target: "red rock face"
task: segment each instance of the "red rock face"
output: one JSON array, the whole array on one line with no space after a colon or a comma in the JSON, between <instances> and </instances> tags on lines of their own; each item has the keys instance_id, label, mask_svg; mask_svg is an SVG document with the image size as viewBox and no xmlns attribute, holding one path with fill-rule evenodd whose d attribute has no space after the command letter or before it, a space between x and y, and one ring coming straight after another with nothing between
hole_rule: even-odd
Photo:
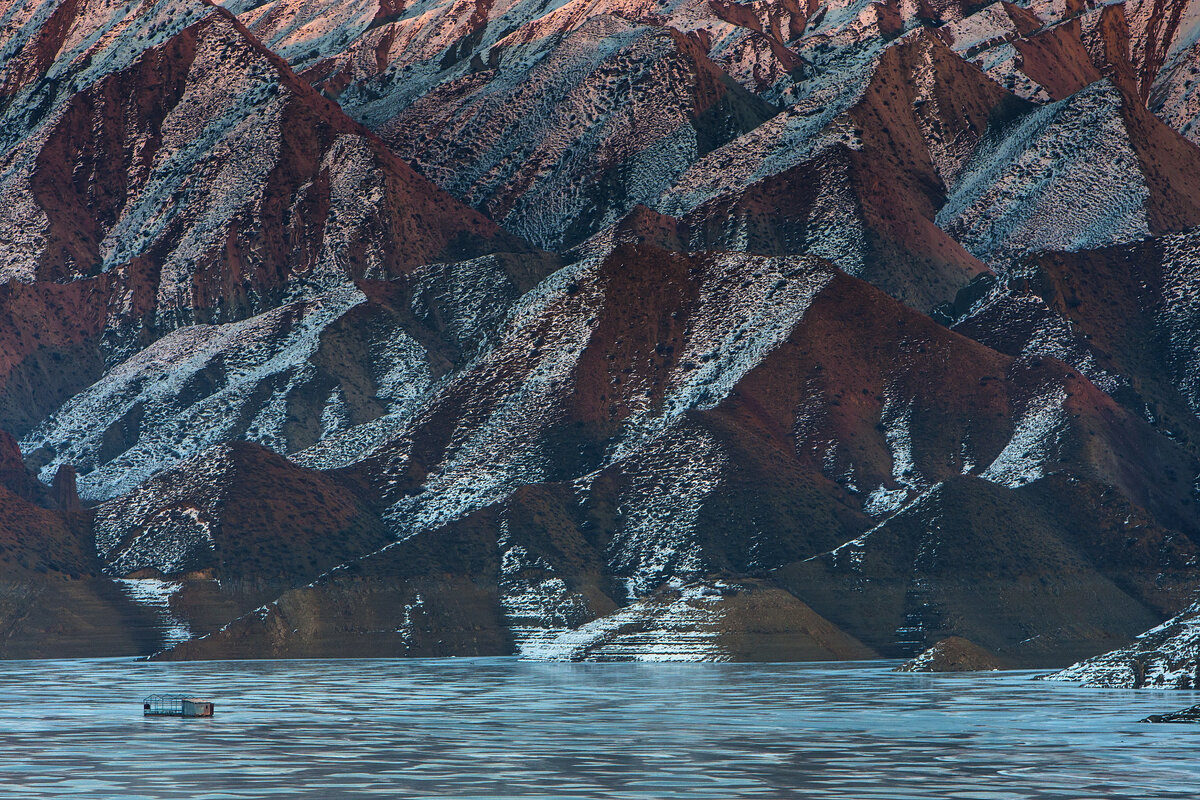
<instances>
[{"instance_id":1,"label":"red rock face","mask_svg":"<svg viewBox=\"0 0 1200 800\"><path fill-rule=\"evenodd\" d=\"M225 11L215 11L65 99L9 153L8 194L18 196L41 233L27 243L19 214L11 222L7 274L24 282L7 288L0 382L4 383L5 424L22 429L99 375L103 360L126 354L176 327L198 321L238 319L274 305L288 288L397 276L419 264L474 255L493 249L525 249L524 245L424 181L375 138L294 75L282 61L259 45ZM77 38L85 19L60 20L73 6L60 5L24 52L46 70L46 37L62 38L65 24Z\"/></svg>"},{"instance_id":2,"label":"red rock face","mask_svg":"<svg viewBox=\"0 0 1200 800\"><path fill-rule=\"evenodd\" d=\"M744 90L714 65L697 42L674 31L650 28L615 17L594 17L559 41L537 39L527 44L507 40L490 51L499 68L476 71L436 88L380 127L384 138L426 175L509 228L550 249L573 245L626 214L635 204L651 202L693 158L752 128L776 111ZM540 60L528 74L504 69L505 59L518 63L536 57ZM594 102L595 96L611 96L612 108Z\"/></svg>"},{"instance_id":3,"label":"red rock face","mask_svg":"<svg viewBox=\"0 0 1200 800\"><path fill-rule=\"evenodd\" d=\"M164 315L191 307L210 313L247 304L247 296L275 291L292 275L315 275L334 235L361 241L346 254L342 269L352 278L393 276L417 264L484 248L498 233L487 221L463 209L421 180L381 145L298 79L274 56L263 50L227 15L217 12L140 56L128 70L109 75L71 99L48 133L30 180L33 197L48 219L47 242L38 256L38 278L48 280L83 277L125 266L100 248L139 197L157 189L149 184L163 178L164 162L194 143L187 139L212 123L204 118L178 119L182 114L228 112L259 115L221 139L230 156L179 182L172 196L160 198L176 212L163 234L141 250L153 261L171 261L190 227L207 220L187 206L206 202L195 179L206 173L215 178L258 149L268 160L260 164L254 183L237 187L252 193L214 220L221 235L209 236L188 254L199 261L174 300L185 308L162 308L165 276L125 275L134 286L147 278ZM342 206L345 180L367 181L355 188L379 193L371 208ZM357 216L348 230L328 230L330 212ZM229 70L245 74L245 86L230 87ZM254 106L254 92L273 96Z\"/></svg>"},{"instance_id":4,"label":"red rock face","mask_svg":"<svg viewBox=\"0 0 1200 800\"><path fill-rule=\"evenodd\" d=\"M1197 53L1183 3L1161 0L1096 7L926 2L830 8L813 3L612 0L547 8L536 2L230 4L224 9L182 0L169 8L69 2L14 11L0 43L0 387L0 457L0 575L23 589L0 598L0 616L15 627L3 655L54 654L73 635L79 652L162 651L162 657L509 654L538 658L851 658L910 655L959 635L1011 665L1060 665L1130 638L1185 608L1197 584L1200 364L1197 360L1200 170L1189 75ZM36 589L50 600L38 609L19 599Z\"/></svg>"},{"instance_id":5,"label":"red rock face","mask_svg":"<svg viewBox=\"0 0 1200 800\"><path fill-rule=\"evenodd\" d=\"M1064 364L1049 359L1015 360L937 325L862 282L810 262L792 261L790 277L762 281L810 285L807 303L718 403L700 396L681 417L671 418L692 374L706 368L689 357L703 341L712 361L736 370L740 342L707 340L712 303L736 309L743 289L771 260L750 258L731 268L710 256L689 258L644 246L624 246L572 282L504 347L459 379L456 389L358 467L393 509L406 509L407 549L425 541L457 585L498 583L497 594L479 600L485 626L500 625L530 595L557 610L539 621L550 635L634 602L646 614L665 613L653 589L665 580L768 573L824 621L878 652L897 654L953 629L967 632L1014 663L1049 664L1088 651L1092 635L1074 633L1024 648L1016 632L1039 617L1051 618L1056 630L1130 632L1185 601L1195 546L1186 534L1194 518L1190 486L1178 481L1152 485L1145 477L1165 468L1183 475L1196 464ZM416 604L414 591L431 573L402 578L391 548L361 562L361 577L338 576L281 597L264 617L249 615L221 635L189 644L173 657L268 653L314 654L323 619L345 619L348 605L369 617ZM456 638L462 608L431 587L422 612ZM544 479L489 504L479 471ZM534 389L571 336L582 348L543 401ZM363 655L427 652L423 646L373 636L353 639ZM846 543L862 537L869 556L861 571L844 565ZM1156 520L1131 552L1125 530L1141 514ZM509 518L509 508L531 490L555 497ZM538 537L514 540L516 519L544 527ZM1063 496L1098 517L1087 523L1057 505ZM468 524L476 531L471 543L440 549ZM1090 596L1100 586L1109 599L1100 606L1060 598ZM1010 581L1043 582L1046 588L1013 593ZM584 474L583 491L554 480ZM863 603L850 602L862 581L872 588ZM918 610L916 639L901 630ZM929 546L946 557L933 563L921 559ZM520 421L504 412L521 396ZM458 640L461 652L481 652L479 644ZM921 593L911 589L914 571L923 576ZM985 540L994 542L985 559L976 549ZM416 520L457 519L446 527ZM900 540L884 532L905 524ZM587 338L571 332L583 320Z\"/></svg>"}]
</instances>

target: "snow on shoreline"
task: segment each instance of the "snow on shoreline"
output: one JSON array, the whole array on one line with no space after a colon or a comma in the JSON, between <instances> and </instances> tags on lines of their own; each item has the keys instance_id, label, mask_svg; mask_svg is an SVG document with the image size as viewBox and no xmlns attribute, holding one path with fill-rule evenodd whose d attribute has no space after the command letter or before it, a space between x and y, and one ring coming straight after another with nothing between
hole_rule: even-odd
<instances>
[{"instance_id":1,"label":"snow on shoreline","mask_svg":"<svg viewBox=\"0 0 1200 800\"><path fill-rule=\"evenodd\" d=\"M154 611L159 621L164 646L168 648L191 639L193 634L187 622L174 614L170 607L170 599L182 588L182 583L150 578L121 578L113 580L133 602Z\"/></svg>"}]
</instances>

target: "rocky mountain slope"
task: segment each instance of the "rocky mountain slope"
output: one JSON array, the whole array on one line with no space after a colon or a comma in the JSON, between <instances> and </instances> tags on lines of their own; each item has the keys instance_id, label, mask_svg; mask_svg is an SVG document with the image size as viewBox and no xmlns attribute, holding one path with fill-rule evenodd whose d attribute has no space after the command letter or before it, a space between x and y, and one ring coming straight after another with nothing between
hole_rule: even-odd
<instances>
[{"instance_id":1,"label":"rocky mountain slope","mask_svg":"<svg viewBox=\"0 0 1200 800\"><path fill-rule=\"evenodd\" d=\"M1200 278L1200 163L1189 96L1200 14L1188 1L1027 3L426 0L420 2L11 0L0 8L0 391L0 426L19 438L4 457L14 593L4 632L0 654L134 652L168 658L501 654L558 659L828 659L912 656L953 635L968 639L1006 664L1061 666L1134 641L1138 653L1180 651L1200 578L1200 320L1194 307Z\"/></svg>"},{"instance_id":2,"label":"rocky mountain slope","mask_svg":"<svg viewBox=\"0 0 1200 800\"><path fill-rule=\"evenodd\" d=\"M48 2L32 8L10 4L0 60L4 78L0 199L6 210L0 229L1 276L9 286L4 304L4 403L0 426L21 433L117 363L172 330L195 323L232 321L275 307L290 296L348 284L355 279L392 277L427 261L478 254L506 246L527 249L480 215L467 211L411 171L395 154L300 79L225 12L199 2L76 5Z\"/></svg>"}]
</instances>

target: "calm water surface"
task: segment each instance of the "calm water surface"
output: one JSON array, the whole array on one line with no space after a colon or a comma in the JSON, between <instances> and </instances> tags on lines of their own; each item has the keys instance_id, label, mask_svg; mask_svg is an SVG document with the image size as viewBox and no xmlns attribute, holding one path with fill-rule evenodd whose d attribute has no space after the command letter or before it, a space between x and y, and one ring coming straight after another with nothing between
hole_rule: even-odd
<instances>
[{"instance_id":1,"label":"calm water surface","mask_svg":"<svg viewBox=\"0 0 1200 800\"><path fill-rule=\"evenodd\" d=\"M1200 694L1100 691L1031 681L1031 673L919 676L891 673L892 663L795 665L540 664L504 659L285 661L148 664L117 660L0 662L0 798L441 798L970 798L981 800L1052 798L1188 798L1200 797L1200 726L1137 724L1147 714L1200 703ZM140 700L149 693L185 691L217 699L217 716L211 719L142 718Z\"/></svg>"}]
</instances>

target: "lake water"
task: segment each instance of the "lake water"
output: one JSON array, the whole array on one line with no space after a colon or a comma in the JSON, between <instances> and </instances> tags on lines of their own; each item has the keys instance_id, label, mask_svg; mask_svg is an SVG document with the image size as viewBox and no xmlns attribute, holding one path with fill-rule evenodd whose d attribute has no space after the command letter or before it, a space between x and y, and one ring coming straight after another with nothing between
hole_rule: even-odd
<instances>
[{"instance_id":1,"label":"lake water","mask_svg":"<svg viewBox=\"0 0 1200 800\"><path fill-rule=\"evenodd\" d=\"M1200 726L1138 724L1148 714L1200 703L1200 694L1095 690L1031 681L1031 673L909 675L890 672L893 663L780 665L546 664L503 659L282 661L149 664L118 660L0 662L0 798L576 798L971 798L979 800L1050 798L1188 798L1200 797ZM181 690L217 700L213 719L142 718L141 699L146 694Z\"/></svg>"}]
</instances>

